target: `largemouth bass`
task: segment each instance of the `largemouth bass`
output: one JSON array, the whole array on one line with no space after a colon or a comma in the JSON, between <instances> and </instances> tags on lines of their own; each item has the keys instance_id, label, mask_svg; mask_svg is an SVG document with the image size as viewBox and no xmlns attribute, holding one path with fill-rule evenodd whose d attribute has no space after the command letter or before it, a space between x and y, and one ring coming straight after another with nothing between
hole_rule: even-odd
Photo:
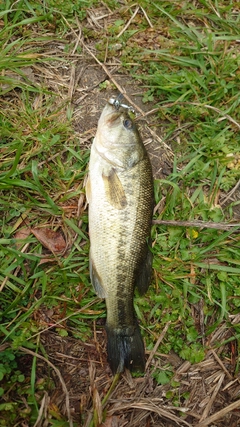
<instances>
[{"instance_id":1,"label":"largemouth bass","mask_svg":"<svg viewBox=\"0 0 240 427\"><path fill-rule=\"evenodd\" d=\"M116 109L114 105L107 103L99 119L97 130L91 149L88 180L86 187L86 191L89 208L90 260L90 275L93 286L98 296L106 299L107 315L106 325L108 361L113 373L122 372L125 367L133 371L144 371L145 363L145 355L143 342L133 306L134 288L138 287L140 293L144 293L147 289L151 280L152 260L148 239L150 234L153 206L153 179L150 161L136 126L125 108Z\"/></svg>"}]
</instances>

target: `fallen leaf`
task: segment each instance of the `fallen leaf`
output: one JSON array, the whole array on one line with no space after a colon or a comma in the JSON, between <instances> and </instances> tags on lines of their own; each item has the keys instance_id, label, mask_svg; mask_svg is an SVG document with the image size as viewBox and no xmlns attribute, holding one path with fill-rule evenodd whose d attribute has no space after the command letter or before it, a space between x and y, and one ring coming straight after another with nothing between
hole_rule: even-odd
<instances>
[{"instance_id":1,"label":"fallen leaf","mask_svg":"<svg viewBox=\"0 0 240 427\"><path fill-rule=\"evenodd\" d=\"M31 232L30 228L25 227L19 230L15 233L14 238L17 240L21 240L25 239L29 236Z\"/></svg>"},{"instance_id":2,"label":"fallen leaf","mask_svg":"<svg viewBox=\"0 0 240 427\"><path fill-rule=\"evenodd\" d=\"M40 260L39 265L49 263L55 263L56 261L56 260L53 256L53 258L46 257L48 258L43 258Z\"/></svg>"},{"instance_id":3,"label":"fallen leaf","mask_svg":"<svg viewBox=\"0 0 240 427\"><path fill-rule=\"evenodd\" d=\"M32 228L31 231L43 246L48 249L54 254L63 252L66 248L66 243L60 231L55 231L51 229L47 228Z\"/></svg>"},{"instance_id":4,"label":"fallen leaf","mask_svg":"<svg viewBox=\"0 0 240 427\"><path fill-rule=\"evenodd\" d=\"M30 228L24 227L16 232L14 236L16 247L19 250L24 244L23 240L24 240L29 236L31 232Z\"/></svg>"}]
</instances>

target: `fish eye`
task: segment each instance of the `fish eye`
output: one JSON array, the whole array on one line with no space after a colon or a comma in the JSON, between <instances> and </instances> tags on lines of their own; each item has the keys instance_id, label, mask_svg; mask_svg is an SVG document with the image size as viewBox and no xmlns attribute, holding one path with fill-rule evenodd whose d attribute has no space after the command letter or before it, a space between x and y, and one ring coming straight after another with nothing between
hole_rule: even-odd
<instances>
[{"instance_id":1,"label":"fish eye","mask_svg":"<svg viewBox=\"0 0 240 427\"><path fill-rule=\"evenodd\" d=\"M133 124L131 120L129 119L125 119L123 122L123 124L125 128L131 130L133 128Z\"/></svg>"}]
</instances>

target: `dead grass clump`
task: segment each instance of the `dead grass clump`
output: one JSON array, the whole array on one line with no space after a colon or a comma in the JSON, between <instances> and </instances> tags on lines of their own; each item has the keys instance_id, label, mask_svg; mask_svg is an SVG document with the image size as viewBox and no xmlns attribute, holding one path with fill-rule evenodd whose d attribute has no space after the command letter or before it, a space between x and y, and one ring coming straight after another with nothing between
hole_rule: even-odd
<instances>
[{"instance_id":1,"label":"dead grass clump","mask_svg":"<svg viewBox=\"0 0 240 427\"><path fill-rule=\"evenodd\" d=\"M41 335L41 340L47 355L48 361L41 357L37 364L37 370L38 380L50 375L54 381L55 387L42 396L42 403L45 407L44 413L47 418L53 406L63 418L71 414L73 421L85 427L90 426L94 410L97 410L100 419L106 419L107 425L142 427L153 425L174 427L181 426L203 427L213 425L217 427L238 426L240 421L240 379L234 375L236 361L233 353L229 356L229 342L233 337L231 332L224 322L208 339L207 346L209 348L203 361L193 365L175 356L175 363L174 376L169 384L157 385L150 374L151 370L165 362L166 358L173 359L175 355L165 355L151 354L151 363L144 377L134 378L127 372L122 376L107 402L103 404L103 400L111 385L112 379L105 352L105 334L97 328L95 340L85 343L70 337L61 337L54 332L48 331ZM237 316L233 316L232 322L237 321Z\"/></svg>"}]
</instances>

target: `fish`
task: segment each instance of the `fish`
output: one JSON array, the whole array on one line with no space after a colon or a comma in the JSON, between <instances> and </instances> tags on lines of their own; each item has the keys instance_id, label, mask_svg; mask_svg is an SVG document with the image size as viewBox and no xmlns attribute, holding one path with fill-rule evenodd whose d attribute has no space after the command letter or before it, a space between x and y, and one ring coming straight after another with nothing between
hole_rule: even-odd
<instances>
[{"instance_id":1,"label":"fish","mask_svg":"<svg viewBox=\"0 0 240 427\"><path fill-rule=\"evenodd\" d=\"M106 320L107 346L108 362L113 373L120 373L126 370L144 372L145 366L145 349L138 322L134 309L134 291L137 286L140 294L144 294L147 290L151 281L152 269L152 257L150 236L153 211L153 178L151 164L145 147L143 143L136 125L125 105L115 106L111 98L104 107L98 122L96 134L91 147L88 176L86 187L86 194L88 205L90 247L89 258L89 269L91 282L98 296L105 299L107 312Z\"/></svg>"}]
</instances>

